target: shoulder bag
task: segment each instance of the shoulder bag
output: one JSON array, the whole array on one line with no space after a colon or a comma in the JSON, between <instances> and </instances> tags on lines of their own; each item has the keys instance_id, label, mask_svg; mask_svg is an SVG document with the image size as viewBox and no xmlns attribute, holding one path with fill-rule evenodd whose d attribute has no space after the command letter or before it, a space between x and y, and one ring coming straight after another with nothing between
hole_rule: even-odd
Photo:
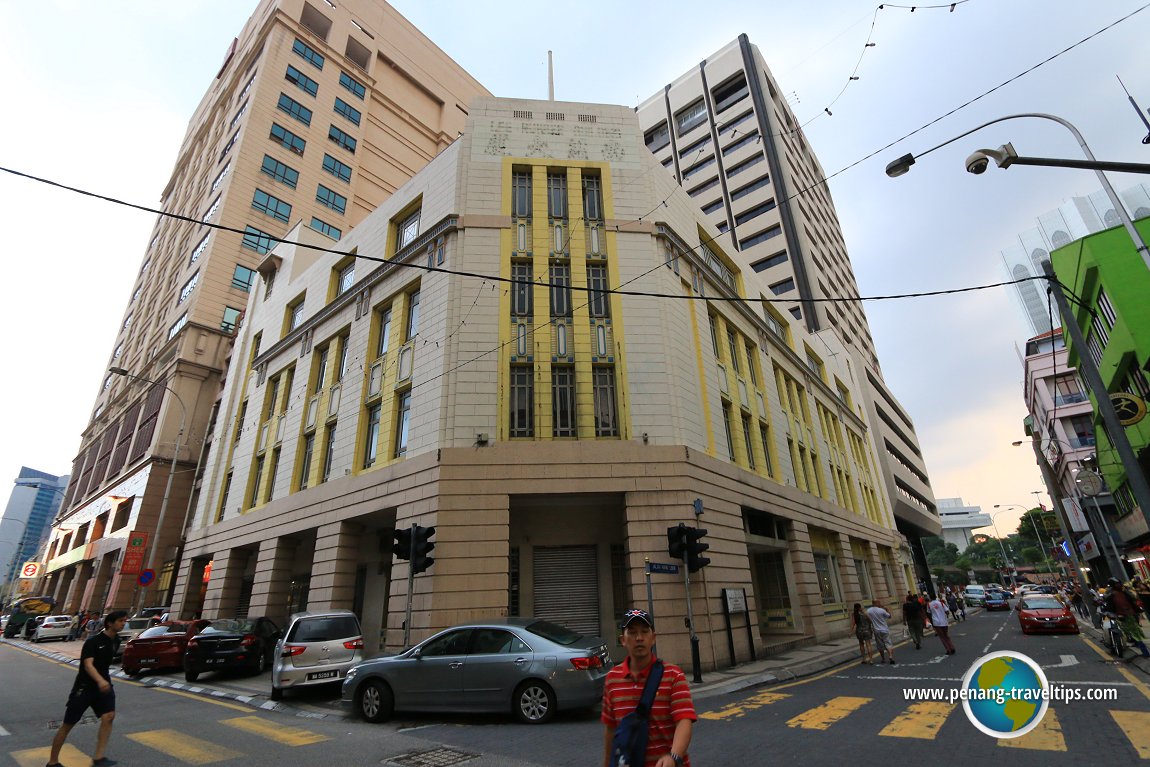
<instances>
[{"instance_id":1,"label":"shoulder bag","mask_svg":"<svg viewBox=\"0 0 1150 767\"><path fill-rule=\"evenodd\" d=\"M660 683L664 668L662 661L656 661L651 669L639 703L636 709L622 718L615 729L612 745L611 767L639 767L645 763L648 738L648 720L656 692Z\"/></svg>"}]
</instances>

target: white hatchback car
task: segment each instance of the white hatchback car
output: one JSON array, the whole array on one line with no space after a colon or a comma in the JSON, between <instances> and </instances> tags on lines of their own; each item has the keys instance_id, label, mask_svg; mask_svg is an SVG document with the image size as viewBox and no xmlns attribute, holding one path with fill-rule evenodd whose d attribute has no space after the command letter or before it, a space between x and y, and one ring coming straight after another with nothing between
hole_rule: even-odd
<instances>
[{"instance_id":1,"label":"white hatchback car","mask_svg":"<svg viewBox=\"0 0 1150 767\"><path fill-rule=\"evenodd\" d=\"M45 617L43 621L36 629L31 640L37 643L50 639L66 640L70 634L72 615L55 615Z\"/></svg>"}]
</instances>

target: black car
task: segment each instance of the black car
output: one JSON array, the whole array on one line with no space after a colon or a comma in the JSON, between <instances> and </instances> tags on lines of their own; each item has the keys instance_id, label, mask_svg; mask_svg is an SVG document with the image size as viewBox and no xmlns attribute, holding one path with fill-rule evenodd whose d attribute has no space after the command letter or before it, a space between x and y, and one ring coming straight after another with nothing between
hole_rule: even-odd
<instances>
[{"instance_id":1,"label":"black car","mask_svg":"<svg viewBox=\"0 0 1150 767\"><path fill-rule=\"evenodd\" d=\"M245 670L256 675L270 667L276 644L282 633L274 622L264 617L252 618L223 618L214 620L198 634L189 640L184 659L185 678L189 682L195 682L200 674L209 671L232 670Z\"/></svg>"}]
</instances>

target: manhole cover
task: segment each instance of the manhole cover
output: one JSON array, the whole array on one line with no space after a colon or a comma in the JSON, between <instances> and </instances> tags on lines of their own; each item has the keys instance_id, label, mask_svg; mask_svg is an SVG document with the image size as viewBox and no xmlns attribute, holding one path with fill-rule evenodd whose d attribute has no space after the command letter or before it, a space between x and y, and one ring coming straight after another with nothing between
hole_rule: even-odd
<instances>
[{"instance_id":1,"label":"manhole cover","mask_svg":"<svg viewBox=\"0 0 1150 767\"><path fill-rule=\"evenodd\" d=\"M446 767L463 763L478 757L480 755L447 748L439 748L430 750L405 754L389 758L386 762L404 767Z\"/></svg>"}]
</instances>

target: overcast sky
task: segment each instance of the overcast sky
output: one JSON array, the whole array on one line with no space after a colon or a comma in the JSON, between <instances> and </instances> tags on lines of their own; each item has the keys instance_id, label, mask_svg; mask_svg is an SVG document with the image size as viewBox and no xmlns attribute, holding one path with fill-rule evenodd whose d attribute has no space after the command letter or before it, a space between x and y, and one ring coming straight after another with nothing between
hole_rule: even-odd
<instances>
[{"instance_id":1,"label":"overcast sky","mask_svg":"<svg viewBox=\"0 0 1150 767\"><path fill-rule=\"evenodd\" d=\"M555 51L557 99L636 105L744 32L757 44L791 103L825 169L862 296L896 294L996 283L1004 279L998 254L1040 214L1100 186L1089 171L1024 167L967 175L962 161L973 150L1012 142L1020 154L1081 159L1074 137L1057 124L1028 118L992 126L921 159L906 177L889 180L882 169L895 156L927 149L990 120L1019 112L1049 112L1077 124L1099 159L1147 162L1146 132L1117 81L1119 75L1143 108L1150 107L1150 12L1140 0L967 0L954 8L904 8L854 0L678 3L587 0L578 4L396 0L393 5L498 97L546 98L546 47ZM188 120L256 2L251 0L0 1L0 69L7 74L5 119L0 120L0 165L141 204L156 205L170 174ZM15 478L21 464L59 474L70 472L153 222L154 217L0 173L3 275L0 281L0 316L10 360L0 391L6 410L0 435L0 476ZM970 505L1031 504L1042 482L1030 449L1010 446L1023 436L1022 368L1017 353L1029 331L1006 288L952 296L866 303L886 380L914 420L937 498L960 496ZM932 126L837 175L832 175L935 119ZM1002 534L1017 526L1018 509L997 516ZM1114 175L1111 181L1121 190L1146 177ZM942 116L1010 79L1010 83L949 116ZM857 64L859 77L835 100Z\"/></svg>"}]
</instances>

